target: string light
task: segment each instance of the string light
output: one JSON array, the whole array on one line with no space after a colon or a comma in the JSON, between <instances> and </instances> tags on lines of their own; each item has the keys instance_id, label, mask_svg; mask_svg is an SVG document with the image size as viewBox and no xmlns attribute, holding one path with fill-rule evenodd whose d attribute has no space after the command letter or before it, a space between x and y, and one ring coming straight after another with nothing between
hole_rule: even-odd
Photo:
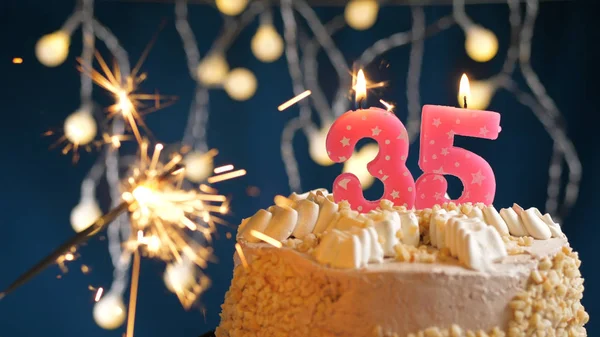
<instances>
[{"instance_id":1,"label":"string light","mask_svg":"<svg viewBox=\"0 0 600 337\"><path fill-rule=\"evenodd\" d=\"M48 67L55 67L60 65L67 59L70 42L70 37L67 32L59 30L50 34L45 35L40 38L36 44L35 49L36 56L40 63Z\"/></svg>"},{"instance_id":2,"label":"string light","mask_svg":"<svg viewBox=\"0 0 600 337\"><path fill-rule=\"evenodd\" d=\"M319 130L315 130L308 134L309 146L309 154L313 161L322 166L330 166L335 163L329 158L326 147L326 141L327 135L331 125L326 125Z\"/></svg>"},{"instance_id":3,"label":"string light","mask_svg":"<svg viewBox=\"0 0 600 337\"><path fill-rule=\"evenodd\" d=\"M244 101L249 99L253 96L257 89L257 82L256 78L253 73L249 70L245 68L236 68L231 71L228 75L224 83L224 88L227 94L233 99L239 101Z\"/></svg>"},{"instance_id":4,"label":"string light","mask_svg":"<svg viewBox=\"0 0 600 337\"><path fill-rule=\"evenodd\" d=\"M71 225L74 231L78 233L88 228L96 220L103 214L100 208L95 200L82 200L78 205L73 208L70 215L70 219Z\"/></svg>"},{"instance_id":5,"label":"string light","mask_svg":"<svg viewBox=\"0 0 600 337\"><path fill-rule=\"evenodd\" d=\"M379 6L376 0L352 0L347 3L345 9L345 19L349 26L357 30L365 30L370 28L373 26L377 19L379 8Z\"/></svg>"},{"instance_id":6,"label":"string light","mask_svg":"<svg viewBox=\"0 0 600 337\"><path fill-rule=\"evenodd\" d=\"M203 59L198 66L197 71L197 77L202 84L209 86L217 86L222 84L225 80L229 72L229 66L225 58L222 54L211 54Z\"/></svg>"},{"instance_id":7,"label":"string light","mask_svg":"<svg viewBox=\"0 0 600 337\"><path fill-rule=\"evenodd\" d=\"M97 133L97 127L95 119L89 111L83 110L78 110L67 117L64 123L64 132L67 140L76 146L89 144L94 139Z\"/></svg>"},{"instance_id":8,"label":"string light","mask_svg":"<svg viewBox=\"0 0 600 337\"><path fill-rule=\"evenodd\" d=\"M12 63L15 64L21 64L23 63L23 59L19 57L16 57L12 59Z\"/></svg>"},{"instance_id":9,"label":"string light","mask_svg":"<svg viewBox=\"0 0 600 337\"><path fill-rule=\"evenodd\" d=\"M281 57L284 49L283 40L274 27L270 24L261 24L257 30L251 41L251 49L253 53L260 61L269 63L275 61Z\"/></svg>"},{"instance_id":10,"label":"string light","mask_svg":"<svg viewBox=\"0 0 600 337\"><path fill-rule=\"evenodd\" d=\"M498 53L498 41L496 35L491 31L479 25L472 25L466 32L465 50L472 59L478 62L486 62L492 59Z\"/></svg>"},{"instance_id":11,"label":"string light","mask_svg":"<svg viewBox=\"0 0 600 337\"><path fill-rule=\"evenodd\" d=\"M108 293L95 303L93 310L93 318L97 325L106 330L113 330L119 328L125 322L126 314L125 306L123 300L120 295L112 293Z\"/></svg>"},{"instance_id":12,"label":"string light","mask_svg":"<svg viewBox=\"0 0 600 337\"><path fill-rule=\"evenodd\" d=\"M343 172L347 172L352 173L357 176L361 184L363 190L365 190L372 186L375 178L368 172L367 165L370 162L375 158L379 150L378 144L370 143L362 147L359 151L355 153L344 163Z\"/></svg>"},{"instance_id":13,"label":"string light","mask_svg":"<svg viewBox=\"0 0 600 337\"><path fill-rule=\"evenodd\" d=\"M230 16L234 16L238 15L244 11L248 4L248 0L216 0L216 5L219 11L223 13Z\"/></svg>"},{"instance_id":14,"label":"string light","mask_svg":"<svg viewBox=\"0 0 600 337\"><path fill-rule=\"evenodd\" d=\"M186 167L185 172L185 177L192 182L199 183L207 179L212 173L214 165L213 162L214 152L205 153L195 152L191 152L185 156L184 162Z\"/></svg>"}]
</instances>

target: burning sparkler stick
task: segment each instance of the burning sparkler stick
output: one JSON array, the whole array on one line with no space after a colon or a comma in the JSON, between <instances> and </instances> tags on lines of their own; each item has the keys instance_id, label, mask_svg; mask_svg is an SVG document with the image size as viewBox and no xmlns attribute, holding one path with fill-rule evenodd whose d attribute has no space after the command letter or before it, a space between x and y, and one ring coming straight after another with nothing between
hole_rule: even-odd
<instances>
[{"instance_id":1,"label":"burning sparkler stick","mask_svg":"<svg viewBox=\"0 0 600 337\"><path fill-rule=\"evenodd\" d=\"M27 271L14 281L10 286L0 293L0 300L7 295L26 283L42 271L57 261L61 256L70 251L72 247L79 245L87 241L98 233L104 229L120 215L129 209L130 203L124 200L123 202L96 220L91 226L77 234L62 244L56 249ZM158 179L162 180L166 179L175 172L181 169L183 166L176 165L162 173Z\"/></svg>"}]
</instances>

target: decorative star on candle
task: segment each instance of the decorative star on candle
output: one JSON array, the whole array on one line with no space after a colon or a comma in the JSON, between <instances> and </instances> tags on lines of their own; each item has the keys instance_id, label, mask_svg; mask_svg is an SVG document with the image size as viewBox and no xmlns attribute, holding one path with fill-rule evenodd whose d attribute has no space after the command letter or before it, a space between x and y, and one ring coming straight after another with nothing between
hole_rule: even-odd
<instances>
[{"instance_id":1,"label":"decorative star on candle","mask_svg":"<svg viewBox=\"0 0 600 337\"><path fill-rule=\"evenodd\" d=\"M447 190L447 182L444 175L453 175L460 179L464 187L463 195L454 202L460 203L469 202L482 202L489 205L493 201L496 185L493 171L488 163L481 157L465 149L452 146L456 135L490 139L496 139L500 131L500 116L497 112L472 110L467 109L469 99L471 95L467 76L463 75L460 82L459 97L463 97L463 109L451 107L427 105L423 107L419 165L425 173L417 180L416 187L420 197L416 202L418 208L425 208L451 200L443 196ZM430 175L434 179L427 179Z\"/></svg>"},{"instance_id":2,"label":"decorative star on candle","mask_svg":"<svg viewBox=\"0 0 600 337\"><path fill-rule=\"evenodd\" d=\"M347 112L338 118L331 127L328 134L326 144L329 155L332 160L338 162L346 161L352 156L355 146L360 139L368 137L373 139L378 143L379 151L375 159L366 165L369 173L383 182L384 186L383 198L391 200L397 205L405 205L409 207L413 207L415 195L414 181L412 176L406 167L405 162L408 155L408 148L409 144L406 129L400 120L392 113L386 110L374 107L363 109L362 105L366 102L367 95L366 90L367 84L362 69L357 73L355 86L357 110ZM364 199L359 179L353 174L348 172L338 176L333 185L333 193L336 203L346 199L350 204L351 208L363 212L367 212L379 206L379 201L369 201Z\"/></svg>"}]
</instances>

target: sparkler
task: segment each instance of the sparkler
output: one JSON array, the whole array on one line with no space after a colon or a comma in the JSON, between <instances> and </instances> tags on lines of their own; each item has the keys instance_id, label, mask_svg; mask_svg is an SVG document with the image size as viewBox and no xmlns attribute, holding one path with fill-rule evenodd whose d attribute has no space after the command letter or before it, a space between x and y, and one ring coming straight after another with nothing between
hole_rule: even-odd
<instances>
[{"instance_id":1,"label":"sparkler","mask_svg":"<svg viewBox=\"0 0 600 337\"><path fill-rule=\"evenodd\" d=\"M95 56L102 72L85 65L79 58L78 60L79 64L78 69L90 77L92 81L113 95L115 103L108 107L108 118L112 118L119 115L125 120L133 133L138 144L142 144L143 140L140 132L140 128L144 129L148 134L149 132L141 116L165 107L174 102L175 97L156 94L146 94L137 92L138 87L147 77L145 73L137 74L139 66L143 60L142 58L131 74L124 79L116 62L111 70L102 56L96 51ZM145 101L154 102L154 106L150 107L143 103Z\"/></svg>"},{"instance_id":2,"label":"sparkler","mask_svg":"<svg viewBox=\"0 0 600 337\"><path fill-rule=\"evenodd\" d=\"M147 255L158 258L166 262L177 262L181 263L184 256L200 267L205 267L212 252L209 248L200 246L188 237L187 231L196 231L202 233L206 239L210 240L217 223L225 223L222 219L216 217L214 213L224 213L223 207L227 207L227 198L222 195L193 190L181 190L184 176L184 168L172 170L180 164L182 157L179 153L172 155L170 160L164 164L159 161L160 153L164 147L160 144L155 145L153 154L149 156L147 152L148 144L143 140L139 162L132 170L132 175L125 181L126 187L122 197L129 205L132 233L138 233L127 245L131 249L142 248ZM165 171L172 171L171 179L157 179ZM197 225L199 218L205 222L207 226Z\"/></svg>"},{"instance_id":3,"label":"sparkler","mask_svg":"<svg viewBox=\"0 0 600 337\"><path fill-rule=\"evenodd\" d=\"M77 234L65 242L18 278L2 292L0 292L0 300L8 294L12 292L27 282L39 273L54 263L60 263L68 258L67 254L71 254L75 247L85 242L97 234L104 229L121 214L126 211L130 206L128 202L124 201L99 218L90 226ZM182 168L178 166L173 166L161 173L157 178L158 181L169 178L173 172Z\"/></svg>"}]
</instances>

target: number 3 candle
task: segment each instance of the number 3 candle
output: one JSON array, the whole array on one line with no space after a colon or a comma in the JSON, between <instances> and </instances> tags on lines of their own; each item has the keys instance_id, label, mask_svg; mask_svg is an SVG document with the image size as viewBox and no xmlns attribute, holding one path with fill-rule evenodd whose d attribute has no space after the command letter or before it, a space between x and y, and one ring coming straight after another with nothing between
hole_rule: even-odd
<instances>
[{"instance_id":1,"label":"number 3 candle","mask_svg":"<svg viewBox=\"0 0 600 337\"><path fill-rule=\"evenodd\" d=\"M370 174L384 183L384 193L382 198L391 200L395 205L405 205L409 208L414 207L415 193L415 185L413 177L405 165L408 154L409 143L407 133L403 124L394 114L382 109L372 107L367 109L360 109L353 111L348 111L337 119L330 128L326 141L326 146L330 159L335 162L344 162L350 158L357 143L360 139L368 137L373 139L378 143L379 151L375 159L366 165ZM378 207L380 201L369 201L364 199L360 182L353 173L345 173L338 176L334 182L333 193L336 203L344 200L348 201L353 209L363 212L367 212ZM366 82L362 69L358 73L355 87L356 91L356 101L360 102L366 100Z\"/></svg>"},{"instance_id":2,"label":"number 3 candle","mask_svg":"<svg viewBox=\"0 0 600 337\"><path fill-rule=\"evenodd\" d=\"M458 177L464 186L463 194L457 199L455 203L474 202L482 202L489 205L493 202L496 186L494 174L492 169L486 160L476 154L453 145L455 135L466 136L496 140L500 131L500 114L493 112L464 109L440 106L424 105L422 113L419 166L425 173L416 181L416 208L426 208L449 201L445 196L447 189L447 182L443 175L452 175ZM461 97L465 96L465 104L469 95L468 80L464 74L460 84Z\"/></svg>"}]
</instances>

